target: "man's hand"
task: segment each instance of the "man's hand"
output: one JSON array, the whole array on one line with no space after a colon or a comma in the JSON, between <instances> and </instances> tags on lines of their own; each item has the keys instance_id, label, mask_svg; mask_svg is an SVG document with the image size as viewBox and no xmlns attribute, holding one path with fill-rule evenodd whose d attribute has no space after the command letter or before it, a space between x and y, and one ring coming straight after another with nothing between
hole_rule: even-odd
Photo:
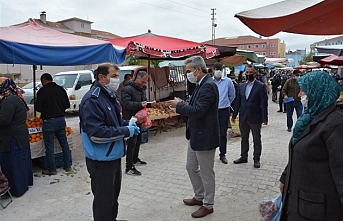
<instances>
[{"instance_id":1,"label":"man's hand","mask_svg":"<svg viewBox=\"0 0 343 221\"><path fill-rule=\"evenodd\" d=\"M262 123L264 124L262 125L268 125L268 122L266 121Z\"/></svg>"},{"instance_id":2,"label":"man's hand","mask_svg":"<svg viewBox=\"0 0 343 221\"><path fill-rule=\"evenodd\" d=\"M287 95L285 95L284 98L286 101L289 99Z\"/></svg>"},{"instance_id":3,"label":"man's hand","mask_svg":"<svg viewBox=\"0 0 343 221\"><path fill-rule=\"evenodd\" d=\"M279 188L281 193L283 193L284 188L284 184L280 182Z\"/></svg>"},{"instance_id":4,"label":"man's hand","mask_svg":"<svg viewBox=\"0 0 343 221\"><path fill-rule=\"evenodd\" d=\"M145 108L147 105L147 103L148 102L144 101L140 103L142 103L142 108Z\"/></svg>"},{"instance_id":5,"label":"man's hand","mask_svg":"<svg viewBox=\"0 0 343 221\"><path fill-rule=\"evenodd\" d=\"M153 107L156 106L157 102L155 100L151 102L151 106Z\"/></svg>"},{"instance_id":6,"label":"man's hand","mask_svg":"<svg viewBox=\"0 0 343 221\"><path fill-rule=\"evenodd\" d=\"M181 99L180 99L176 97L173 98L175 99L167 101L166 104L171 108L176 108L176 106L180 101L181 103Z\"/></svg>"}]
</instances>

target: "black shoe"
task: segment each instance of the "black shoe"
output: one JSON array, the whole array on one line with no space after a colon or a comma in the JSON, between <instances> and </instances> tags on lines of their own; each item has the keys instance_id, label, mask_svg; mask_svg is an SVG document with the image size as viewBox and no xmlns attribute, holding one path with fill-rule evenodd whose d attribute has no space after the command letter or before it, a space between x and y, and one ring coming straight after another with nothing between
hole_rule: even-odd
<instances>
[{"instance_id":1,"label":"black shoe","mask_svg":"<svg viewBox=\"0 0 343 221\"><path fill-rule=\"evenodd\" d=\"M57 171L55 170L56 171L42 170L42 174L45 175L49 175L49 176L53 175L57 175Z\"/></svg>"},{"instance_id":2,"label":"black shoe","mask_svg":"<svg viewBox=\"0 0 343 221\"><path fill-rule=\"evenodd\" d=\"M282 110L278 110L277 112L284 112Z\"/></svg>"},{"instance_id":3,"label":"black shoe","mask_svg":"<svg viewBox=\"0 0 343 221\"><path fill-rule=\"evenodd\" d=\"M286 113L286 111L283 111L283 113Z\"/></svg>"},{"instance_id":4,"label":"black shoe","mask_svg":"<svg viewBox=\"0 0 343 221\"><path fill-rule=\"evenodd\" d=\"M260 168L260 162L256 160L254 162L254 168Z\"/></svg>"},{"instance_id":5,"label":"black shoe","mask_svg":"<svg viewBox=\"0 0 343 221\"><path fill-rule=\"evenodd\" d=\"M234 164L238 164L247 163L248 162L247 159L245 159L241 157L241 158L238 159L233 161Z\"/></svg>"},{"instance_id":6,"label":"black shoe","mask_svg":"<svg viewBox=\"0 0 343 221\"><path fill-rule=\"evenodd\" d=\"M130 168L132 169L127 169L125 170L125 174L136 176L140 176L141 174L140 170L139 172L135 167Z\"/></svg>"},{"instance_id":7,"label":"black shoe","mask_svg":"<svg viewBox=\"0 0 343 221\"><path fill-rule=\"evenodd\" d=\"M144 161L141 161L139 158L137 161L133 163L135 166L144 166L148 164Z\"/></svg>"},{"instance_id":8,"label":"black shoe","mask_svg":"<svg viewBox=\"0 0 343 221\"><path fill-rule=\"evenodd\" d=\"M292 132L292 129L288 128L287 130L288 132Z\"/></svg>"},{"instance_id":9,"label":"black shoe","mask_svg":"<svg viewBox=\"0 0 343 221\"><path fill-rule=\"evenodd\" d=\"M220 156L220 161L224 164L228 164L228 162L225 156Z\"/></svg>"},{"instance_id":10,"label":"black shoe","mask_svg":"<svg viewBox=\"0 0 343 221\"><path fill-rule=\"evenodd\" d=\"M72 170L72 168L70 167L63 167L63 169L67 172L71 172Z\"/></svg>"}]
</instances>

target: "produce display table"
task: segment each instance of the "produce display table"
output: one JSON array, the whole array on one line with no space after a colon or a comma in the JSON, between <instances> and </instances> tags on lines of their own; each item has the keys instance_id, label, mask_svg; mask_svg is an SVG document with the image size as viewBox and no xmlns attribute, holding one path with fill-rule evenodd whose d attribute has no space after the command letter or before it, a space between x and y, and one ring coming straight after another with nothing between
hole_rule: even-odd
<instances>
[{"instance_id":1,"label":"produce display table","mask_svg":"<svg viewBox=\"0 0 343 221\"><path fill-rule=\"evenodd\" d=\"M153 122L153 128L149 130L155 130L155 134L156 136L157 132L168 131L171 129L166 126L166 121L169 117L170 118L177 116L181 116L180 115L174 112L175 113L165 114L164 114L156 116L152 115L152 116L149 115L150 120ZM179 119L178 122L179 124Z\"/></svg>"},{"instance_id":2,"label":"produce display table","mask_svg":"<svg viewBox=\"0 0 343 221\"><path fill-rule=\"evenodd\" d=\"M31 155L31 159L33 159L46 156L45 155L45 146L43 140L44 139L42 139L37 142L30 143ZM72 150L76 149L76 141L75 134L73 133L66 137L69 145L70 150ZM54 152L55 154L63 152L62 151L62 149L57 139L55 137L54 142ZM32 129L31 127L30 129ZM41 128L40 129L41 131Z\"/></svg>"}]
</instances>

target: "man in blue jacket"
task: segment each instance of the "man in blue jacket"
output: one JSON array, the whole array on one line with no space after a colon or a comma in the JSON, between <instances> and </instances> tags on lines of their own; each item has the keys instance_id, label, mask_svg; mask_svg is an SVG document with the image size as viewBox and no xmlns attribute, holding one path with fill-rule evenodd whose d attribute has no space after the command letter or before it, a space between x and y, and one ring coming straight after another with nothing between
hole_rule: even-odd
<instances>
[{"instance_id":1,"label":"man in blue jacket","mask_svg":"<svg viewBox=\"0 0 343 221\"><path fill-rule=\"evenodd\" d=\"M128 125L128 121L122 119L120 115L120 106L115 93L112 93L107 87L110 83L112 78L119 78L118 72L119 68L115 65L110 63L105 63L100 65L94 72L96 80L91 88L83 98L80 107L79 114L81 125L81 134L86 160L87 169L90 175L92 192L94 196L93 203L93 216L95 221L111 221L116 220L118 212L118 199L120 191L122 174L121 169L121 159L125 154L124 138L132 136L139 133L139 128L135 125Z\"/></svg>"},{"instance_id":2,"label":"man in blue jacket","mask_svg":"<svg viewBox=\"0 0 343 221\"><path fill-rule=\"evenodd\" d=\"M260 158L262 149L261 134L261 129L262 123L267 126L268 122L268 97L265 85L262 83L256 80L257 71L256 71L254 66L248 65L246 69L246 78L247 80L244 84L240 85L232 118L232 122L234 122L239 112L240 115L239 118L239 123L241 135L241 157L233 162L235 164L248 163L249 139L249 135L250 131L252 132L254 147L253 159L255 168L260 168Z\"/></svg>"}]
</instances>

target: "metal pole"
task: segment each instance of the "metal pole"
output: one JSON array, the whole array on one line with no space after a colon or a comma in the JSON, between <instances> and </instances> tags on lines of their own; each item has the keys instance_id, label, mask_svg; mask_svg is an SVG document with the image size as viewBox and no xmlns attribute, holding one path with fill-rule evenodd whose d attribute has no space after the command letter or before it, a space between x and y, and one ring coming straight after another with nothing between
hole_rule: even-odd
<instances>
[{"instance_id":1,"label":"metal pole","mask_svg":"<svg viewBox=\"0 0 343 221\"><path fill-rule=\"evenodd\" d=\"M147 72L149 77L148 84L148 100L151 101L151 100L150 91L151 93L150 84L151 79L150 72L150 55L148 55L148 65Z\"/></svg>"},{"instance_id":2,"label":"metal pole","mask_svg":"<svg viewBox=\"0 0 343 221\"><path fill-rule=\"evenodd\" d=\"M33 66L33 94L34 106L33 104L34 110L34 117L36 117L35 100L36 102L36 67L38 66L34 65Z\"/></svg>"},{"instance_id":3,"label":"metal pole","mask_svg":"<svg viewBox=\"0 0 343 221\"><path fill-rule=\"evenodd\" d=\"M215 12L216 8L212 8L211 11L212 9L212 14L211 12L212 18L211 17L212 23L212 45L215 45L215 28L217 27L217 23L216 25L215 20L216 20L214 16L217 14Z\"/></svg>"}]
</instances>

